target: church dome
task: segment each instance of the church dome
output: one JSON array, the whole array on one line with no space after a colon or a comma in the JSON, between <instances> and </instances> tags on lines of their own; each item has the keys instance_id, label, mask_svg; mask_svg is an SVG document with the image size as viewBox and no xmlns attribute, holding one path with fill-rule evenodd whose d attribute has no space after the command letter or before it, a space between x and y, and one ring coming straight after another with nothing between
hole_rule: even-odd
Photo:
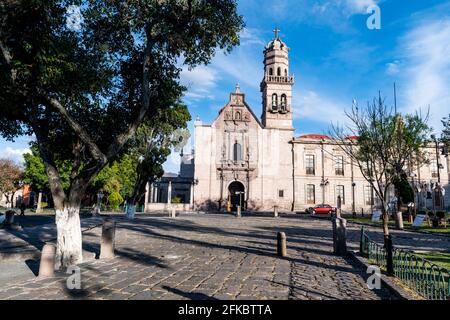
<instances>
[{"instance_id":1,"label":"church dome","mask_svg":"<svg viewBox=\"0 0 450 320\"><path fill-rule=\"evenodd\" d=\"M279 38L276 38L272 40L265 46L265 48L267 51L278 50L288 50L288 48L286 44Z\"/></svg>"}]
</instances>

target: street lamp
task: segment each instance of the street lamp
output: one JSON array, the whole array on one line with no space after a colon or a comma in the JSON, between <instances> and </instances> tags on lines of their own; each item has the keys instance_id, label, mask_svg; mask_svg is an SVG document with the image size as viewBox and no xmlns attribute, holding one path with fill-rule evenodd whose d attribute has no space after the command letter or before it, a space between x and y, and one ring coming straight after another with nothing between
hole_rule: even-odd
<instances>
[{"instance_id":1,"label":"street lamp","mask_svg":"<svg viewBox=\"0 0 450 320\"><path fill-rule=\"evenodd\" d=\"M440 155L439 154L439 143L437 138L436 135L432 134L431 137L435 144L436 155L437 171L437 175L439 185L440 183L440 171L441 167L439 159Z\"/></svg>"},{"instance_id":2,"label":"street lamp","mask_svg":"<svg viewBox=\"0 0 450 320\"><path fill-rule=\"evenodd\" d=\"M320 185L322 188L322 204L325 204L325 188L329 183L328 178L326 179L322 178Z\"/></svg>"}]
</instances>

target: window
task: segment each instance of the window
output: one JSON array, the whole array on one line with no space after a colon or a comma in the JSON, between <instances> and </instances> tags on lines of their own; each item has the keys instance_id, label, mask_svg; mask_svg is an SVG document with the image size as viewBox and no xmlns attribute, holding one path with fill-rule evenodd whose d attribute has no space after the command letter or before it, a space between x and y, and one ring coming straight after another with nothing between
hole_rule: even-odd
<instances>
[{"instance_id":1,"label":"window","mask_svg":"<svg viewBox=\"0 0 450 320\"><path fill-rule=\"evenodd\" d=\"M281 69L282 68L278 67L277 72L277 76L281 76Z\"/></svg>"},{"instance_id":2,"label":"window","mask_svg":"<svg viewBox=\"0 0 450 320\"><path fill-rule=\"evenodd\" d=\"M269 70L269 75L272 76L273 74L273 70L271 67Z\"/></svg>"},{"instance_id":3,"label":"window","mask_svg":"<svg viewBox=\"0 0 450 320\"><path fill-rule=\"evenodd\" d=\"M373 205L373 191L371 186L365 186L364 188L364 192L365 204L368 205Z\"/></svg>"},{"instance_id":4,"label":"window","mask_svg":"<svg viewBox=\"0 0 450 320\"><path fill-rule=\"evenodd\" d=\"M236 161L241 161L242 159L242 153L241 146L240 144L236 142L234 145L233 156L233 160Z\"/></svg>"},{"instance_id":5,"label":"window","mask_svg":"<svg viewBox=\"0 0 450 320\"><path fill-rule=\"evenodd\" d=\"M339 176L344 176L344 157L342 156L335 156L335 174Z\"/></svg>"},{"instance_id":6,"label":"window","mask_svg":"<svg viewBox=\"0 0 450 320\"><path fill-rule=\"evenodd\" d=\"M314 155L309 155L309 154L305 156L305 162L306 170L306 174L311 175L315 175L315 159Z\"/></svg>"},{"instance_id":7,"label":"window","mask_svg":"<svg viewBox=\"0 0 450 320\"><path fill-rule=\"evenodd\" d=\"M307 185L306 186L306 200L307 204L315 204L315 185L309 184Z\"/></svg>"},{"instance_id":8,"label":"window","mask_svg":"<svg viewBox=\"0 0 450 320\"><path fill-rule=\"evenodd\" d=\"M336 188L336 202L339 196L341 197L341 204L345 204L345 194L344 190L345 190L343 185L337 185Z\"/></svg>"},{"instance_id":9,"label":"window","mask_svg":"<svg viewBox=\"0 0 450 320\"><path fill-rule=\"evenodd\" d=\"M289 76L288 75L287 69L283 70L285 71L285 77Z\"/></svg>"},{"instance_id":10,"label":"window","mask_svg":"<svg viewBox=\"0 0 450 320\"><path fill-rule=\"evenodd\" d=\"M278 190L279 197L282 198L284 197L284 190Z\"/></svg>"},{"instance_id":11,"label":"window","mask_svg":"<svg viewBox=\"0 0 450 320\"><path fill-rule=\"evenodd\" d=\"M286 111L286 96L287 95L283 94L281 96L281 109L282 111Z\"/></svg>"},{"instance_id":12,"label":"window","mask_svg":"<svg viewBox=\"0 0 450 320\"><path fill-rule=\"evenodd\" d=\"M278 98L277 94L273 94L272 97L272 108L273 110L277 110L278 108Z\"/></svg>"},{"instance_id":13,"label":"window","mask_svg":"<svg viewBox=\"0 0 450 320\"><path fill-rule=\"evenodd\" d=\"M235 115L235 120L241 120L241 114L238 110Z\"/></svg>"}]
</instances>

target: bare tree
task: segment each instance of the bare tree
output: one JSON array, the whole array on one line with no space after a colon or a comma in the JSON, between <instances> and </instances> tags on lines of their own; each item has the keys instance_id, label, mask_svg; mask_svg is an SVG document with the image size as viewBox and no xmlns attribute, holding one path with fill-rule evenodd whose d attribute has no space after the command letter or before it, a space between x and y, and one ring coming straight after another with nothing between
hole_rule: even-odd
<instances>
[{"instance_id":1,"label":"bare tree","mask_svg":"<svg viewBox=\"0 0 450 320\"><path fill-rule=\"evenodd\" d=\"M360 170L362 174L373 189L378 199L380 200L383 220L383 231L386 242L389 235L388 222L389 218L388 209L388 200L389 190L394 186L394 182L399 179L409 161L419 166L427 161L422 148L427 144L427 136L430 130L427 124L428 118L428 112L424 117L418 112L412 115L402 115L395 113L391 107L387 107L380 94L378 99L376 98L364 108L360 108L357 103L353 104L351 110L345 112L349 122L348 126L332 125L330 135L332 140L338 145Z\"/></svg>"},{"instance_id":2,"label":"bare tree","mask_svg":"<svg viewBox=\"0 0 450 320\"><path fill-rule=\"evenodd\" d=\"M23 172L21 168L11 160L7 159L0 159L0 197L3 193L7 200L7 206L10 202L13 208L13 201L15 192L20 188L20 183L23 177Z\"/></svg>"}]
</instances>

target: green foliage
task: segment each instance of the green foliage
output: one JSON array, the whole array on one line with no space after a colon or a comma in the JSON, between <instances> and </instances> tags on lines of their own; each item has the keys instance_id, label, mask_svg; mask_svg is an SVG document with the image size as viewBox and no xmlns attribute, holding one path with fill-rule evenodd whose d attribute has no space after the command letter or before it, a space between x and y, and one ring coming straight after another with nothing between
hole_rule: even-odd
<instances>
[{"instance_id":1,"label":"green foliage","mask_svg":"<svg viewBox=\"0 0 450 320\"><path fill-rule=\"evenodd\" d=\"M128 154L124 154L120 159L105 167L92 182L92 193L103 192L109 194L115 191L120 193L123 198L132 196L133 189L136 179L136 170L137 160Z\"/></svg>"},{"instance_id":2,"label":"green foliage","mask_svg":"<svg viewBox=\"0 0 450 320\"><path fill-rule=\"evenodd\" d=\"M24 154L25 165L24 174L24 183L29 184L34 191L39 192L49 192L50 190L49 184L44 162L41 157L36 143L31 143L31 153ZM64 190L68 190L70 185L70 181L71 165L69 161L65 160L66 161L57 160L56 163L60 176Z\"/></svg>"},{"instance_id":3,"label":"green foliage","mask_svg":"<svg viewBox=\"0 0 450 320\"><path fill-rule=\"evenodd\" d=\"M176 204L180 204L181 202L181 198L177 196L175 198L174 196L171 200L171 203Z\"/></svg>"},{"instance_id":4,"label":"green foliage","mask_svg":"<svg viewBox=\"0 0 450 320\"><path fill-rule=\"evenodd\" d=\"M395 177L393 181L395 188L398 192L402 202L405 204L412 202L414 202L414 192L412 188L410 183L409 183L407 174L405 172L401 172L400 177Z\"/></svg>"},{"instance_id":5,"label":"green foliage","mask_svg":"<svg viewBox=\"0 0 450 320\"><path fill-rule=\"evenodd\" d=\"M450 154L450 114L448 117L443 119L442 121L444 128L442 134L442 141L444 145L443 147L442 154L446 156L449 156Z\"/></svg>"},{"instance_id":6,"label":"green foliage","mask_svg":"<svg viewBox=\"0 0 450 320\"><path fill-rule=\"evenodd\" d=\"M48 203L46 202L41 202L41 208L43 209L48 207Z\"/></svg>"},{"instance_id":7,"label":"green foliage","mask_svg":"<svg viewBox=\"0 0 450 320\"><path fill-rule=\"evenodd\" d=\"M119 206L123 203L124 199L122 197L119 192L113 191L108 197L108 203L111 208L111 209L115 210L119 209Z\"/></svg>"}]
</instances>

